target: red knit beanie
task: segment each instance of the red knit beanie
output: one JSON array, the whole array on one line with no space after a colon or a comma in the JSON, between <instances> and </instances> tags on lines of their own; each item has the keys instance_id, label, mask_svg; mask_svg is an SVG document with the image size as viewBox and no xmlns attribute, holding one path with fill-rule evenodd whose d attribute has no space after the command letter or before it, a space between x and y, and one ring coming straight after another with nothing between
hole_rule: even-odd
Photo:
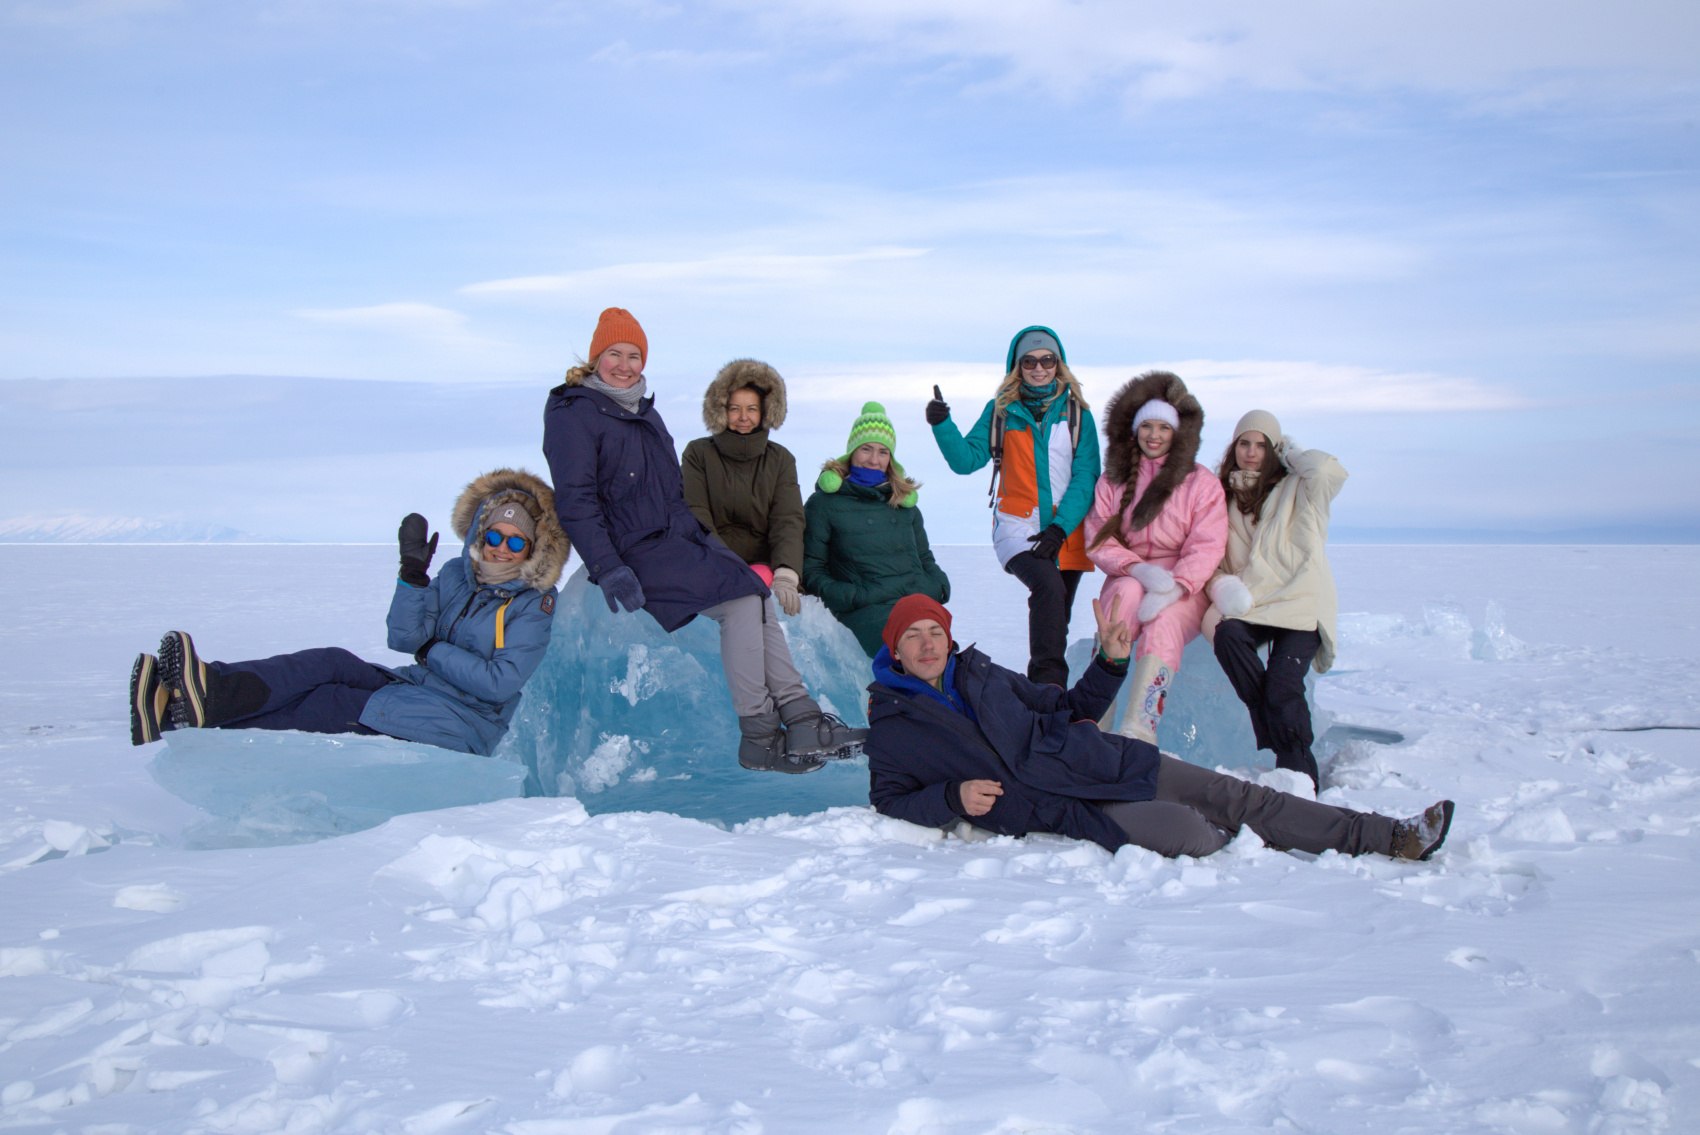
<instances>
[{"instance_id":1,"label":"red knit beanie","mask_svg":"<svg viewBox=\"0 0 1700 1135\"><path fill-rule=\"evenodd\" d=\"M637 320L625 309L610 306L600 314L589 348L588 360L593 366L602 352L614 344L628 342L638 347L646 366L648 358L647 337Z\"/></svg>"},{"instance_id":2,"label":"red knit beanie","mask_svg":"<svg viewBox=\"0 0 1700 1135\"><path fill-rule=\"evenodd\" d=\"M897 643L902 634L914 623L926 618L939 622L949 636L951 628L951 615L940 603L928 596L914 592L896 602L883 628L882 640L895 657L897 650Z\"/></svg>"}]
</instances>

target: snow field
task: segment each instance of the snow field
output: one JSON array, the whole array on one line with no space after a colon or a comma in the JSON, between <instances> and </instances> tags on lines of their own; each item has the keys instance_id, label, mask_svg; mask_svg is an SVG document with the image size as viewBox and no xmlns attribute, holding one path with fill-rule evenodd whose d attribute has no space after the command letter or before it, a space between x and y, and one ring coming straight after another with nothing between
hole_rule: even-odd
<instances>
[{"instance_id":1,"label":"snow field","mask_svg":"<svg viewBox=\"0 0 1700 1135\"><path fill-rule=\"evenodd\" d=\"M178 549L133 549L85 568L113 597L107 617L86 623L77 603L43 602L7 641L52 641L50 652L5 659L9 696L0 723L8 811L0 833L0 1130L145 1132L1119 1132L1123 1131L1676 1132L1691 1129L1700 1077L1697 733L1648 727L1700 724L1694 654L1661 653L1693 611L1661 615L1670 584L1700 565L1700 550L1651 562L1627 548L1575 559L1632 581L1610 636L1544 641L1565 628L1536 588L1498 590L1510 570L1492 549L1341 549L1342 658L1316 688L1343 741L1324 761L1324 799L1404 815L1445 794L1461 802L1449 847L1430 864L1279 854L1248 833L1208 860L1173 860L1057 839L946 838L854 807L757 819L731 830L659 812L590 814L573 798L513 800L397 817L376 828L298 846L192 851L176 845L198 815L154 785L127 739L121 691L130 656L177 622L250 653L335 641L381 659L381 600L324 593L323 571L365 558L367 549L275 549L297 582L257 599L218 599L234 548L199 550L195 609L170 609ZM999 577L975 575L984 549L942 549L946 569L987 606L957 610L958 624L999 658L1017 650ZM1477 587L1408 595L1398 577L1429 555L1428 572ZM369 573L386 597L387 551Z\"/></svg>"}]
</instances>

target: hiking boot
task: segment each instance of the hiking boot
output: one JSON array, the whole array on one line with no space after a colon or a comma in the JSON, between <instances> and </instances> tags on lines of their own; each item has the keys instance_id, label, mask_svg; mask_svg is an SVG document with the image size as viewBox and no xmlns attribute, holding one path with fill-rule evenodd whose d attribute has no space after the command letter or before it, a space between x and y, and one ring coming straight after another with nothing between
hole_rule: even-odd
<instances>
[{"instance_id":1,"label":"hiking boot","mask_svg":"<svg viewBox=\"0 0 1700 1135\"><path fill-rule=\"evenodd\" d=\"M1455 810L1454 801L1443 800L1429 807L1419 816L1395 822L1389 853L1393 858L1425 862L1439 849L1446 839Z\"/></svg>"},{"instance_id":2,"label":"hiking boot","mask_svg":"<svg viewBox=\"0 0 1700 1135\"><path fill-rule=\"evenodd\" d=\"M849 758L860 754L869 730L850 727L835 715L823 712L814 698L805 695L781 706L778 713L785 725L784 741L786 752L793 757L810 757L824 760Z\"/></svg>"},{"instance_id":3,"label":"hiking boot","mask_svg":"<svg viewBox=\"0 0 1700 1135\"><path fill-rule=\"evenodd\" d=\"M219 671L201 660L188 633L171 630L161 640L158 663L159 680L170 696L170 715L175 728L213 728L260 712L270 698L270 689L258 675L242 670Z\"/></svg>"},{"instance_id":4,"label":"hiking boot","mask_svg":"<svg viewBox=\"0 0 1700 1135\"><path fill-rule=\"evenodd\" d=\"M174 728L169 715L170 689L160 681L157 658L151 654L143 653L138 655L133 666L129 685L130 719L132 744L138 746L159 740L163 731Z\"/></svg>"},{"instance_id":5,"label":"hiking boot","mask_svg":"<svg viewBox=\"0 0 1700 1135\"><path fill-rule=\"evenodd\" d=\"M199 658L188 632L170 631L162 638L159 648L159 679L171 694L171 716L176 726L182 728L208 728L208 677L206 665Z\"/></svg>"},{"instance_id":6,"label":"hiking boot","mask_svg":"<svg viewBox=\"0 0 1700 1135\"><path fill-rule=\"evenodd\" d=\"M780 714L771 710L763 713L738 718L741 737L738 756L741 767L756 771L772 771L797 774L815 771L824 763L817 758L792 755L786 752Z\"/></svg>"}]
</instances>

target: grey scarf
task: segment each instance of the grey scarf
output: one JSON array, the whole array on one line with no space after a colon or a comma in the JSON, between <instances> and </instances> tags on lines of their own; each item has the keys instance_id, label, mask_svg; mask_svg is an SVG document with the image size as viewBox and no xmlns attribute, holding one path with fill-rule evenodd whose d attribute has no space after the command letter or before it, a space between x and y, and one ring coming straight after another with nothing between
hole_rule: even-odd
<instances>
[{"instance_id":1,"label":"grey scarf","mask_svg":"<svg viewBox=\"0 0 1700 1135\"><path fill-rule=\"evenodd\" d=\"M622 389L611 386L594 373L582 380L584 386L602 393L611 398L626 411L633 413L638 412L638 405L647 394L647 376L641 377L639 381L630 387Z\"/></svg>"}]
</instances>

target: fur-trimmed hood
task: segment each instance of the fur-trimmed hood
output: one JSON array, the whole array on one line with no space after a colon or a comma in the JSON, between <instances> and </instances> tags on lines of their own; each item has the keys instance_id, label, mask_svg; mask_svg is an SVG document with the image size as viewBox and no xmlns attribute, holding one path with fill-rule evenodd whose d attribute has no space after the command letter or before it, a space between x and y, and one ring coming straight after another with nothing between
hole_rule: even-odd
<instances>
[{"instance_id":1,"label":"fur-trimmed hood","mask_svg":"<svg viewBox=\"0 0 1700 1135\"><path fill-rule=\"evenodd\" d=\"M1106 448L1103 469L1104 476L1117 485L1130 486L1137 480L1140 456L1131 426L1137 410L1151 399L1161 399L1175 406L1180 423L1163 466L1138 502L1130 519L1130 530L1140 530L1156 516L1176 488L1193 472L1200 446L1204 416L1201 405L1178 376L1166 371L1150 371L1127 381L1108 402L1105 411Z\"/></svg>"},{"instance_id":2,"label":"fur-trimmed hood","mask_svg":"<svg viewBox=\"0 0 1700 1135\"><path fill-rule=\"evenodd\" d=\"M731 361L723 367L705 390L702 415L704 423L711 434L721 433L727 429L727 403L732 392L749 386L761 393L763 404L762 427L772 432L784 424L787 414L787 395L785 382L779 373L767 363L752 358L742 358Z\"/></svg>"},{"instance_id":3,"label":"fur-trimmed hood","mask_svg":"<svg viewBox=\"0 0 1700 1135\"><path fill-rule=\"evenodd\" d=\"M536 530L533 550L520 570L519 581L540 591L547 591L557 584L571 551L570 544L556 517L552 488L538 476L522 469L501 468L479 475L463 490L454 505L451 521L453 530L469 553L474 540L481 537L488 526L482 520L488 508L517 501L534 519Z\"/></svg>"}]
</instances>

